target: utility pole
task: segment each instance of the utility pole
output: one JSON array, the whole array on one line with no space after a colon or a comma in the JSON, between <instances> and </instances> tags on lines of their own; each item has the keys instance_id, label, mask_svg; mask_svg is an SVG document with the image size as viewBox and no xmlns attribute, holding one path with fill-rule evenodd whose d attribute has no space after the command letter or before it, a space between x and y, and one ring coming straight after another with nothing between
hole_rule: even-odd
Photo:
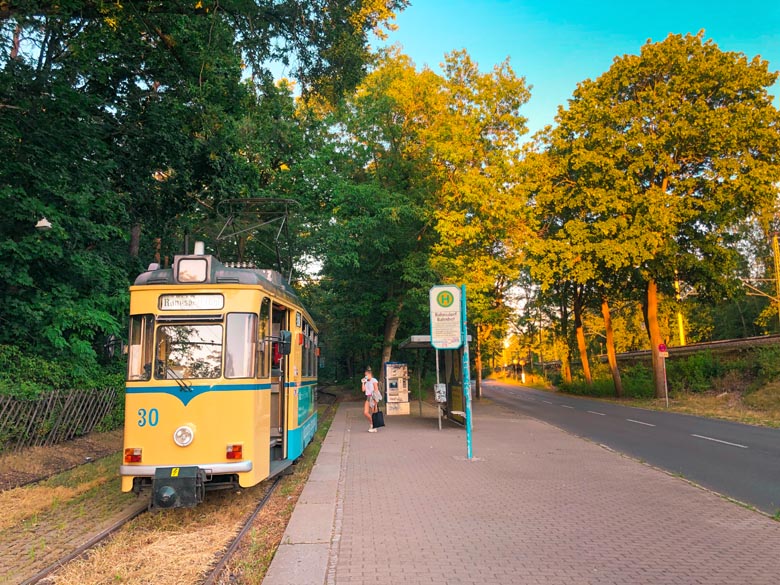
<instances>
[{"instance_id":1,"label":"utility pole","mask_svg":"<svg viewBox=\"0 0 780 585\"><path fill-rule=\"evenodd\" d=\"M686 346L686 340L684 327L683 316L680 309L681 298L680 289L680 284L678 274L675 268L675 278L674 285L676 293L676 298L678 303L677 310L677 316L679 337L681 346ZM777 268L777 258L775 263Z\"/></svg>"}]
</instances>

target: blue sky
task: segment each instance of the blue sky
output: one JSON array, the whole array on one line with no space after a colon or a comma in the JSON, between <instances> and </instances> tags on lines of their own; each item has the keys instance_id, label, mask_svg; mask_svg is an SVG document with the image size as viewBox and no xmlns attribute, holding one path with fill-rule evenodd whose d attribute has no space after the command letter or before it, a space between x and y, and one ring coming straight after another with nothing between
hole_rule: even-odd
<instances>
[{"instance_id":1,"label":"blue sky","mask_svg":"<svg viewBox=\"0 0 780 585\"><path fill-rule=\"evenodd\" d=\"M488 70L508 57L515 72L533 86L531 100L520 110L528 119L530 134L553 122L558 105L565 104L580 80L597 77L609 68L615 56L638 53L647 40L661 41L670 33L697 33L700 29L723 50L741 52L752 58L758 54L769 62L770 70L780 70L780 0L728 2L717 0L628 2L548 0L412 0L412 4L397 16L398 30L390 33L388 43L399 43L419 67L427 65L437 71L445 53L458 49L466 49L482 70ZM776 105L780 106L780 82L772 87Z\"/></svg>"}]
</instances>

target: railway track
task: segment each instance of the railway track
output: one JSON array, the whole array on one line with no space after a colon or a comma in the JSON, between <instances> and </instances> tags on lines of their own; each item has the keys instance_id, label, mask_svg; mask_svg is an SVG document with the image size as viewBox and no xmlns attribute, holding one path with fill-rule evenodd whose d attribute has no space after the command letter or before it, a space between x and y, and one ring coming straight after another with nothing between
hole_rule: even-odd
<instances>
[{"instance_id":1,"label":"railway track","mask_svg":"<svg viewBox=\"0 0 780 585\"><path fill-rule=\"evenodd\" d=\"M249 515L232 541L224 551L220 558L203 581L203 585L216 585L222 573L235 552L240 545L243 538L253 525L256 518L270 499L283 476L278 476L272 480L272 483L254 510Z\"/></svg>"},{"instance_id":2,"label":"railway track","mask_svg":"<svg viewBox=\"0 0 780 585\"><path fill-rule=\"evenodd\" d=\"M52 562L43 569L21 581L22 585L30 585L40 583L51 583L50 578L67 563L84 556L97 546L106 541L129 522L138 517L148 510L148 501L144 500L132 508L120 518L116 519L111 525L90 537L84 543ZM257 517L272 497L283 476L278 476L271 480L268 488L264 490L258 503L247 515L228 545L221 552L215 553L220 556L211 566L201 582L207 585L213 585L218 584L235 552L239 549L244 538L254 525ZM321 403L327 406L327 412L332 411L337 405L339 401L339 395L325 391L320 391Z\"/></svg>"},{"instance_id":3,"label":"railway track","mask_svg":"<svg viewBox=\"0 0 780 585\"><path fill-rule=\"evenodd\" d=\"M253 525L256 518L270 499L283 476L277 476L257 506L250 514L233 540L223 552L221 557L203 581L203 585L217 585L222 574L225 568L235 552L239 547L243 538ZM328 412L332 411L338 403L339 399L339 395L323 390L322 387L318 389L318 396L323 397L327 397L328 408Z\"/></svg>"},{"instance_id":4,"label":"railway track","mask_svg":"<svg viewBox=\"0 0 780 585\"><path fill-rule=\"evenodd\" d=\"M60 558L56 561L34 575L21 582L21 585L31 585L43 582L51 575L67 563L79 558L91 549L107 539L132 520L144 513L148 511L148 502L143 502L142 504L134 508L107 528L92 537L87 541L74 550Z\"/></svg>"},{"instance_id":5,"label":"railway track","mask_svg":"<svg viewBox=\"0 0 780 585\"><path fill-rule=\"evenodd\" d=\"M58 559L42 570L22 581L21 585L45 584L50 576L66 564L86 554L90 550L105 541L128 523L142 514L148 511L148 502L144 502L108 527L92 537L87 541L71 552ZM256 518L270 499L281 480L282 476L277 476L272 482L255 508L250 513L231 542L224 550L203 581L203 585L213 585L217 583L220 576L233 555L240 545L244 536L252 527Z\"/></svg>"}]
</instances>

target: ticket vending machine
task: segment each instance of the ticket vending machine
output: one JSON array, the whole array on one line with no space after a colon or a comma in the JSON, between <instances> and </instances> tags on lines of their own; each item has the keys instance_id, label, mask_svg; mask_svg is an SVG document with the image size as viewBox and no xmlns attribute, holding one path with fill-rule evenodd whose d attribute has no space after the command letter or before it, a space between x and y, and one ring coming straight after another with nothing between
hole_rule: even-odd
<instances>
[{"instance_id":1,"label":"ticket vending machine","mask_svg":"<svg viewBox=\"0 0 780 585\"><path fill-rule=\"evenodd\" d=\"M410 414L409 394L408 383L408 367L406 363L388 362L385 365L384 379L385 381L386 415L406 415Z\"/></svg>"}]
</instances>

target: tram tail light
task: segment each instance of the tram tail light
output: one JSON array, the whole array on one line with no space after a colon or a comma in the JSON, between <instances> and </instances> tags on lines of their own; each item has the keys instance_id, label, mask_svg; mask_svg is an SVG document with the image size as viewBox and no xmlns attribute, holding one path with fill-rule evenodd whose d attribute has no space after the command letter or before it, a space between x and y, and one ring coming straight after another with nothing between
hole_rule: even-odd
<instances>
[{"instance_id":1,"label":"tram tail light","mask_svg":"<svg viewBox=\"0 0 780 585\"><path fill-rule=\"evenodd\" d=\"M298 333L298 345L303 345L304 343L304 334L302 333Z\"/></svg>"},{"instance_id":2,"label":"tram tail light","mask_svg":"<svg viewBox=\"0 0 780 585\"><path fill-rule=\"evenodd\" d=\"M229 459L238 460L243 459L243 448L242 444L228 444L226 450L226 458Z\"/></svg>"},{"instance_id":3,"label":"tram tail light","mask_svg":"<svg viewBox=\"0 0 780 585\"><path fill-rule=\"evenodd\" d=\"M124 451L124 463L140 463L142 460L142 448L126 448Z\"/></svg>"}]
</instances>

